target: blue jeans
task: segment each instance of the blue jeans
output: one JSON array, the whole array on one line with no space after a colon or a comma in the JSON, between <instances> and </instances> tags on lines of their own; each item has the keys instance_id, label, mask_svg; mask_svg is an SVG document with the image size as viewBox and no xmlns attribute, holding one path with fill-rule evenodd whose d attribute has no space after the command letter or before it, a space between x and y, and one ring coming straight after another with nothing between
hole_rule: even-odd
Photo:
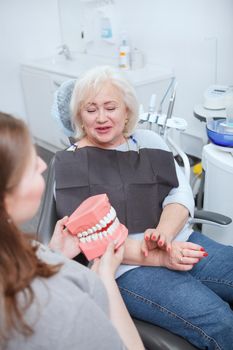
<instances>
[{"instance_id":1,"label":"blue jeans","mask_svg":"<svg viewBox=\"0 0 233 350\"><path fill-rule=\"evenodd\" d=\"M233 247L222 245L197 232L193 232L188 241L200 244L208 252L208 256L195 265L191 271L187 272L174 271L161 267L141 267L128 271L117 279L117 282L126 305L129 311L132 316L159 326L181 336L200 349L221 349L228 350L233 349L233 312L230 307L229 303L233 304Z\"/></svg>"}]
</instances>

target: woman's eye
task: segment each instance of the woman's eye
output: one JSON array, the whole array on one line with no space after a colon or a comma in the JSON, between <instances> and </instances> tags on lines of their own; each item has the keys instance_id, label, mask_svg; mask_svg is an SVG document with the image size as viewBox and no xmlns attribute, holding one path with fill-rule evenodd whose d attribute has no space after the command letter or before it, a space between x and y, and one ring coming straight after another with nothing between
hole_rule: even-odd
<instances>
[{"instance_id":1,"label":"woman's eye","mask_svg":"<svg viewBox=\"0 0 233 350\"><path fill-rule=\"evenodd\" d=\"M86 111L89 113L93 113L97 111L95 109L91 109Z\"/></svg>"},{"instance_id":2,"label":"woman's eye","mask_svg":"<svg viewBox=\"0 0 233 350\"><path fill-rule=\"evenodd\" d=\"M109 111L113 111L117 108L115 107L110 107L106 109Z\"/></svg>"}]
</instances>

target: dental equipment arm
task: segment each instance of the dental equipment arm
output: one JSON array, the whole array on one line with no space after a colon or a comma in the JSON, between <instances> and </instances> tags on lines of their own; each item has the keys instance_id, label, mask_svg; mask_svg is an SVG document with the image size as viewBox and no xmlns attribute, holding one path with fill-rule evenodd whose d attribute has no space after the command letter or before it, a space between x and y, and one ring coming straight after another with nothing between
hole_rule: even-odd
<instances>
[{"instance_id":1,"label":"dental equipment arm","mask_svg":"<svg viewBox=\"0 0 233 350\"><path fill-rule=\"evenodd\" d=\"M162 114L162 110L163 104L167 96L175 81L175 77L172 77L171 81L161 101L159 105L158 111L158 115Z\"/></svg>"},{"instance_id":2,"label":"dental equipment arm","mask_svg":"<svg viewBox=\"0 0 233 350\"><path fill-rule=\"evenodd\" d=\"M173 90L172 94L169 101L168 111L163 125L160 133L162 134L160 135L164 135L167 124L167 120L171 118L172 116L172 111L173 113L174 106L176 95L177 83L176 83Z\"/></svg>"}]
</instances>

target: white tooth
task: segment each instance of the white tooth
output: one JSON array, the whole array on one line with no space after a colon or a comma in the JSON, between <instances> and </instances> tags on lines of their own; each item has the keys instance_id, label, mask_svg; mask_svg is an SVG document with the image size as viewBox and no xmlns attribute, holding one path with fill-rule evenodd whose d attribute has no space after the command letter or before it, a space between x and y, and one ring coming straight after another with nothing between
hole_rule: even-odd
<instances>
[{"instance_id":1,"label":"white tooth","mask_svg":"<svg viewBox=\"0 0 233 350\"><path fill-rule=\"evenodd\" d=\"M109 223L112 221L111 213L110 211L107 215L107 216Z\"/></svg>"},{"instance_id":2,"label":"white tooth","mask_svg":"<svg viewBox=\"0 0 233 350\"><path fill-rule=\"evenodd\" d=\"M114 215L115 216L116 216L116 212L114 208L112 207L111 206L111 210Z\"/></svg>"},{"instance_id":3,"label":"white tooth","mask_svg":"<svg viewBox=\"0 0 233 350\"><path fill-rule=\"evenodd\" d=\"M97 230L101 230L101 225L97 224L96 225Z\"/></svg>"},{"instance_id":4,"label":"white tooth","mask_svg":"<svg viewBox=\"0 0 233 350\"><path fill-rule=\"evenodd\" d=\"M109 219L107 215L102 219L104 220L106 224L109 224L111 220Z\"/></svg>"},{"instance_id":5,"label":"white tooth","mask_svg":"<svg viewBox=\"0 0 233 350\"><path fill-rule=\"evenodd\" d=\"M83 231L82 234L83 237L86 237L88 235L87 231Z\"/></svg>"},{"instance_id":6,"label":"white tooth","mask_svg":"<svg viewBox=\"0 0 233 350\"><path fill-rule=\"evenodd\" d=\"M78 233L77 236L79 238L83 237L82 236L82 233Z\"/></svg>"},{"instance_id":7,"label":"white tooth","mask_svg":"<svg viewBox=\"0 0 233 350\"><path fill-rule=\"evenodd\" d=\"M98 235L99 239L102 240L103 239L103 235L101 231Z\"/></svg>"},{"instance_id":8,"label":"white tooth","mask_svg":"<svg viewBox=\"0 0 233 350\"><path fill-rule=\"evenodd\" d=\"M112 226L114 230L117 228L120 222L119 221L117 217L114 221L114 222Z\"/></svg>"},{"instance_id":9,"label":"white tooth","mask_svg":"<svg viewBox=\"0 0 233 350\"><path fill-rule=\"evenodd\" d=\"M94 233L93 228L92 230L91 228L87 230L87 233L90 234Z\"/></svg>"},{"instance_id":10,"label":"white tooth","mask_svg":"<svg viewBox=\"0 0 233 350\"><path fill-rule=\"evenodd\" d=\"M91 236L87 236L86 239L87 242L91 242Z\"/></svg>"},{"instance_id":11,"label":"white tooth","mask_svg":"<svg viewBox=\"0 0 233 350\"><path fill-rule=\"evenodd\" d=\"M113 207L111 207L109 214L111 218L111 220L112 220L114 212L113 214Z\"/></svg>"},{"instance_id":12,"label":"white tooth","mask_svg":"<svg viewBox=\"0 0 233 350\"><path fill-rule=\"evenodd\" d=\"M103 231L102 233L104 237L107 237L107 231Z\"/></svg>"},{"instance_id":13,"label":"white tooth","mask_svg":"<svg viewBox=\"0 0 233 350\"><path fill-rule=\"evenodd\" d=\"M98 235L96 234L92 234L91 236L92 240L97 240L98 239Z\"/></svg>"},{"instance_id":14,"label":"white tooth","mask_svg":"<svg viewBox=\"0 0 233 350\"><path fill-rule=\"evenodd\" d=\"M107 226L107 223L103 220L105 219L101 219L100 222L101 227L103 228Z\"/></svg>"},{"instance_id":15,"label":"white tooth","mask_svg":"<svg viewBox=\"0 0 233 350\"><path fill-rule=\"evenodd\" d=\"M108 234L111 235L113 234L113 232L111 228L108 228L107 231Z\"/></svg>"},{"instance_id":16,"label":"white tooth","mask_svg":"<svg viewBox=\"0 0 233 350\"><path fill-rule=\"evenodd\" d=\"M107 230L110 235L112 235L114 231L113 226L112 224Z\"/></svg>"},{"instance_id":17,"label":"white tooth","mask_svg":"<svg viewBox=\"0 0 233 350\"><path fill-rule=\"evenodd\" d=\"M80 237L80 242L82 243L86 243L86 238L82 237L81 239Z\"/></svg>"},{"instance_id":18,"label":"white tooth","mask_svg":"<svg viewBox=\"0 0 233 350\"><path fill-rule=\"evenodd\" d=\"M97 231L97 230L96 226L94 226L92 227L93 233Z\"/></svg>"},{"instance_id":19,"label":"white tooth","mask_svg":"<svg viewBox=\"0 0 233 350\"><path fill-rule=\"evenodd\" d=\"M110 212L112 220L116 217L116 212L114 208L112 206Z\"/></svg>"}]
</instances>

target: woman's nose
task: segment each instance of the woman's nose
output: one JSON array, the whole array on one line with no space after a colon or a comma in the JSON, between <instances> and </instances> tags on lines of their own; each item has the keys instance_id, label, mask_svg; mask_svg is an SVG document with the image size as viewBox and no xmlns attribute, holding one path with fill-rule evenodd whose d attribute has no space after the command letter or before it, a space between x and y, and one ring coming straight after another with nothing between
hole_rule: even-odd
<instances>
[{"instance_id":1,"label":"woman's nose","mask_svg":"<svg viewBox=\"0 0 233 350\"><path fill-rule=\"evenodd\" d=\"M99 111L97 118L97 122L102 123L106 122L107 120L107 114L105 109L104 108L100 108Z\"/></svg>"}]
</instances>

